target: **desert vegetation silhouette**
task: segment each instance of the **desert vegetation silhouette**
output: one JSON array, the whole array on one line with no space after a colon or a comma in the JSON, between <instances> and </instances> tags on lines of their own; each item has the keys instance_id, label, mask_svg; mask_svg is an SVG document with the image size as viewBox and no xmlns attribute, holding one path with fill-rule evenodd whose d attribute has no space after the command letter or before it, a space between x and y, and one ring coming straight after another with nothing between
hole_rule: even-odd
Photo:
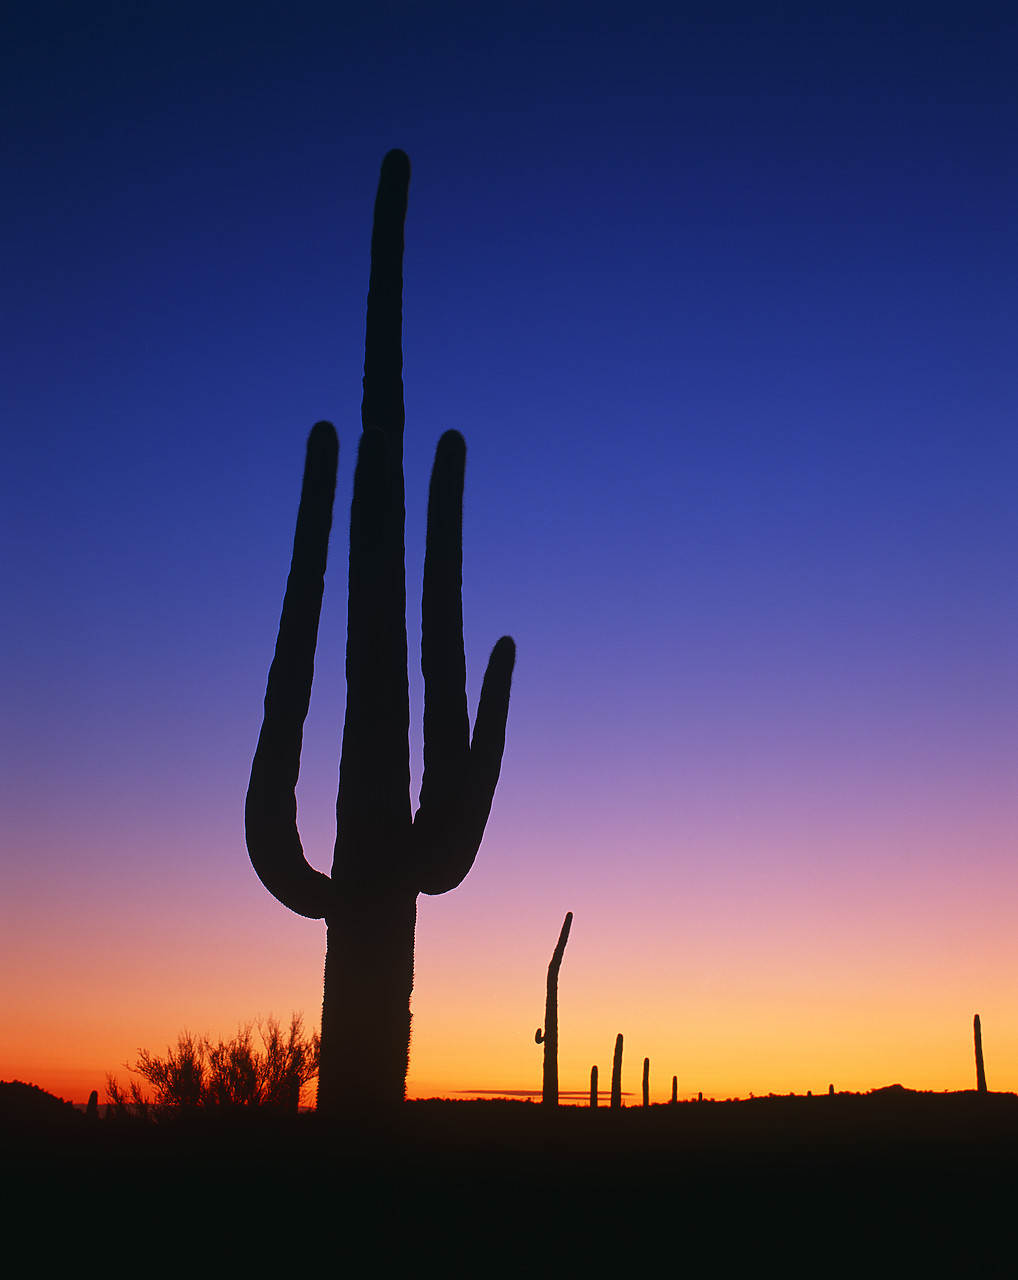
<instances>
[{"instance_id":1,"label":"desert vegetation silhouette","mask_svg":"<svg viewBox=\"0 0 1018 1280\"><path fill-rule=\"evenodd\" d=\"M114 1115L152 1120L169 1114L213 1108L297 1113L303 1088L315 1079L319 1066L319 1034L305 1035L301 1016L295 1013L286 1032L272 1016L257 1024L262 1048L255 1047L252 1023L243 1024L233 1039L213 1041L184 1031L178 1035L176 1048L168 1046L165 1056L142 1050L128 1069L143 1078L151 1088L152 1096L147 1097L136 1079L126 1090L113 1074L106 1075L106 1102Z\"/></svg>"},{"instance_id":2,"label":"desert vegetation silhouette","mask_svg":"<svg viewBox=\"0 0 1018 1280\"><path fill-rule=\"evenodd\" d=\"M977 1085L977 1093L982 1095L987 1093L983 1053L980 1015L975 1014L973 1024Z\"/></svg>"},{"instance_id":3,"label":"desert vegetation silhouette","mask_svg":"<svg viewBox=\"0 0 1018 1280\"><path fill-rule=\"evenodd\" d=\"M535 1034L535 1043L544 1045L542 1102L546 1106L558 1107L559 1099L558 1049L558 978L573 917L571 910L566 915L549 965L547 977L545 1021L543 1029L539 1027Z\"/></svg>"},{"instance_id":4,"label":"desert vegetation silhouette","mask_svg":"<svg viewBox=\"0 0 1018 1280\"><path fill-rule=\"evenodd\" d=\"M515 647L507 635L497 641L486 668L471 740L467 705L462 603L462 506L466 444L456 431L445 432L438 443L429 490L422 603L421 667L424 679L424 766L417 813L411 812L404 530L402 331L402 261L410 167L407 155L396 149L384 157L374 210L366 328L362 423L351 512L346 670L347 700L340 761L336 841L331 877L312 868L305 858L295 815L303 726L309 707L338 461L338 440L332 423L320 422L310 431L290 569L246 801L246 835L251 862L264 885L291 911L328 922L318 1093L319 1111L332 1112L348 1104L386 1106L404 1101L409 1048L417 895L445 893L460 884L476 857L501 768Z\"/></svg>"},{"instance_id":5,"label":"desert vegetation silhouette","mask_svg":"<svg viewBox=\"0 0 1018 1280\"><path fill-rule=\"evenodd\" d=\"M610 1107L616 1110L622 1106L621 1072L622 1068L623 1044L623 1033L618 1033L614 1051L611 1084Z\"/></svg>"}]
</instances>

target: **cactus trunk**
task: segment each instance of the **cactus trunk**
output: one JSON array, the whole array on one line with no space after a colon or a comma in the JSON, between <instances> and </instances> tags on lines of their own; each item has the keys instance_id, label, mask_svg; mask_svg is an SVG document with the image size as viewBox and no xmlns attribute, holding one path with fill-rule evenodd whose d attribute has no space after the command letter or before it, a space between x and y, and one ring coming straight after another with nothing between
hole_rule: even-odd
<instances>
[{"instance_id":1,"label":"cactus trunk","mask_svg":"<svg viewBox=\"0 0 1018 1280\"><path fill-rule=\"evenodd\" d=\"M677 1076L673 1076L672 1082L671 1103L676 1105L677 1101Z\"/></svg>"},{"instance_id":2,"label":"cactus trunk","mask_svg":"<svg viewBox=\"0 0 1018 1280\"><path fill-rule=\"evenodd\" d=\"M536 1043L544 1043L542 1103L547 1106L557 1106L559 1089L558 1072L558 979L572 920L572 912L567 912L549 965L547 977L545 1023L543 1031L539 1028L535 1037Z\"/></svg>"},{"instance_id":3,"label":"cactus trunk","mask_svg":"<svg viewBox=\"0 0 1018 1280\"><path fill-rule=\"evenodd\" d=\"M621 1071L623 1047L623 1034L619 1032L616 1041L613 1060L610 1107L616 1109L621 1107Z\"/></svg>"},{"instance_id":4,"label":"cactus trunk","mask_svg":"<svg viewBox=\"0 0 1018 1280\"><path fill-rule=\"evenodd\" d=\"M649 1106L649 1082L650 1062L650 1058L645 1058L643 1066L642 1091L642 1102L644 1107Z\"/></svg>"},{"instance_id":5,"label":"cactus trunk","mask_svg":"<svg viewBox=\"0 0 1018 1280\"><path fill-rule=\"evenodd\" d=\"M987 1088L984 1067L980 1018L977 1013L974 1017L974 1041L976 1065L977 1089L978 1094L987 1094Z\"/></svg>"},{"instance_id":6,"label":"cactus trunk","mask_svg":"<svg viewBox=\"0 0 1018 1280\"><path fill-rule=\"evenodd\" d=\"M590 1081L590 1107L595 1109L598 1105L598 1069L596 1065L591 1067Z\"/></svg>"},{"instance_id":7,"label":"cactus trunk","mask_svg":"<svg viewBox=\"0 0 1018 1280\"><path fill-rule=\"evenodd\" d=\"M421 666L424 677L424 771L417 814L411 812L404 535L402 332L402 260L410 162L396 150L383 161L374 214L366 332L362 424L351 513L347 653L347 700L340 765L336 845L331 878L307 864L296 822L296 797L303 728L310 700L337 469L338 443L331 423L318 423L310 434L292 558L246 804L247 843L252 864L265 885L287 908L328 924L318 1097L319 1110L399 1103L406 1094L417 894L443 893L461 883L476 856L499 777L515 648L507 636L494 647L483 682L471 740L466 698L462 606L462 504L465 446L457 432L445 432L438 445L429 493L422 612Z\"/></svg>"},{"instance_id":8,"label":"cactus trunk","mask_svg":"<svg viewBox=\"0 0 1018 1280\"><path fill-rule=\"evenodd\" d=\"M321 1110L339 1109L344 1103L400 1101L404 1098L411 1024L410 1001L413 983L416 893L405 893L401 898L384 894L374 903L343 897L330 912L328 924L319 1073L318 1105Z\"/></svg>"}]
</instances>

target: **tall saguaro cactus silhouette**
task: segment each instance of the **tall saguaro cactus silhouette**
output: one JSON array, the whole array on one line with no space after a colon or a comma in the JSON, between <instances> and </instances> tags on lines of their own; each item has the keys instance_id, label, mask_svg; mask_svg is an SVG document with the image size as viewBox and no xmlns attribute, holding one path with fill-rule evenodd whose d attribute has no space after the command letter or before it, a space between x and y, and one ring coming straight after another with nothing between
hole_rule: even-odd
<instances>
[{"instance_id":1,"label":"tall saguaro cactus silhouette","mask_svg":"<svg viewBox=\"0 0 1018 1280\"><path fill-rule=\"evenodd\" d=\"M621 1107L621 1072L623 1048L623 1033L618 1033L615 1046L611 1082L610 1108L616 1109Z\"/></svg>"},{"instance_id":2,"label":"tall saguaro cactus silhouette","mask_svg":"<svg viewBox=\"0 0 1018 1280\"><path fill-rule=\"evenodd\" d=\"M374 212L366 332L361 434L351 512L347 654L347 701L340 762L336 844L331 878L307 863L297 827L295 795L304 723L309 707L337 469L338 443L333 425L321 421L310 432L291 564L246 803L247 844L254 869L271 893L297 914L326 920L328 928L319 1073L318 1109L332 1111L349 1102L382 1105L403 1101L408 1061L417 895L444 893L460 884L476 857L500 771L515 649L509 636L495 644L483 682L471 740L467 707L462 607L462 504L465 446L461 435L449 430L439 440L429 491L422 608L421 662L424 679L424 768L417 815L411 813L404 533L402 330L402 257L410 162L404 153L392 150L383 161Z\"/></svg>"},{"instance_id":3,"label":"tall saguaro cactus silhouette","mask_svg":"<svg viewBox=\"0 0 1018 1280\"><path fill-rule=\"evenodd\" d=\"M977 1082L977 1093L984 1095L987 1091L985 1075L982 1042L980 1016L976 1013L973 1024Z\"/></svg>"},{"instance_id":4,"label":"tall saguaro cactus silhouette","mask_svg":"<svg viewBox=\"0 0 1018 1280\"><path fill-rule=\"evenodd\" d=\"M547 977L545 1022L544 1029L538 1028L535 1035L536 1044L544 1043L542 1103L547 1106L558 1106L559 1096L558 1065L558 978L573 917L571 912L567 912L549 965Z\"/></svg>"}]
</instances>

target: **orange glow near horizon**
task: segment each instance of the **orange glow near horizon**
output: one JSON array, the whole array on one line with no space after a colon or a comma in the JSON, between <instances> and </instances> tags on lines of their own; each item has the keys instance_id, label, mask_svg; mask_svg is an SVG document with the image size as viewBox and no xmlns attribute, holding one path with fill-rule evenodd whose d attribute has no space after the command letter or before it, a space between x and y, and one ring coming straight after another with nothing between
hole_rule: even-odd
<instances>
[{"instance_id":1,"label":"orange glow near horizon","mask_svg":"<svg viewBox=\"0 0 1018 1280\"><path fill-rule=\"evenodd\" d=\"M746 1098L771 1093L826 1093L830 1083L837 1092L863 1092L892 1083L934 1092L974 1089L975 1075L970 1016L960 1015L956 1025L936 1033L898 1017L894 1029L880 1036L862 1018L854 1027L843 1023L825 1041L822 1027L812 1026L813 1044L796 1043L792 1029L777 1022L769 1038L717 1034L712 1051L698 1053L665 1038L626 1035L623 1062L623 1089L629 1106L640 1100L643 1057L651 1057L651 1102L669 1101L672 1076L677 1075L679 1100L691 1098ZM510 1045L479 1044L456 1059L457 1038L453 1037L453 1053L429 1053L431 1037L417 1036L424 1044L411 1060L407 1098L540 1097L542 1048L533 1043L533 1032ZM114 1056L130 1038L110 1033L109 1038L59 1046L37 1038L28 1052L5 1053L4 1078L32 1083L76 1104L83 1105L94 1088L104 1101L107 1072L125 1086L132 1075ZM591 1065L599 1065L599 1088L604 1096L609 1088L614 1037L597 1037L563 1020L560 1030L560 1088L563 1102L586 1106ZM988 1084L993 1092L1014 1091L1018 1082L1006 1067L1018 1058L1018 1036L1001 1033L1000 1026L983 1015ZM160 1052L177 1037L171 1033L137 1046ZM237 1025L214 1032L228 1037ZM575 1041L594 1047L585 1055ZM743 1065L751 1047L752 1066ZM781 1040L781 1031L789 1032L789 1042Z\"/></svg>"},{"instance_id":2,"label":"orange glow near horizon","mask_svg":"<svg viewBox=\"0 0 1018 1280\"><path fill-rule=\"evenodd\" d=\"M881 920L873 920L857 951L847 948L852 916L841 898L841 926L822 920L779 941L792 920L778 912L773 923L761 925L761 900L754 897L756 926L733 906L725 944L691 922L672 939L648 907L642 941L621 943L603 928L609 916L572 899L575 915L559 986L560 1088L585 1104L591 1065L598 1065L601 1090L608 1089L615 1034L624 1033L623 1086L632 1105L640 1099L643 1058L651 1059L651 1100L666 1102L677 1074L679 1097L727 1098L776 1093L863 1091L896 1082L915 1089L939 1091L973 1088L972 1015L981 1014L988 1083L995 1092L1018 1087L1018 1029L1005 979L980 977L978 1002L971 998L971 975L1003 950L1010 928L996 938L983 932L984 952L938 954L924 934L933 924L916 916L891 947L880 945ZM54 974L65 964L65 985L37 985L8 1023L1 1078L24 1080L80 1104L94 1087L103 1097L107 1072L129 1081L126 1065L142 1047L160 1054L184 1029L214 1037L234 1035L239 1022L269 1014L288 1020L290 1008L303 1008L306 1030L316 1025L324 928L295 918L268 899L262 922L277 932L230 949L240 962L246 949L250 964L226 962L213 983L206 955L177 959L158 985L150 972L124 970L101 999L96 975L106 957L79 957L75 979L71 956L52 955ZM484 928L489 886L501 880L494 857L472 891L467 885L445 899L421 901L408 1097L540 1094L543 1047L534 1043L534 1029L544 1022L544 975L561 920L544 911L526 935L498 920ZM624 911L624 890L614 905Z\"/></svg>"}]
</instances>

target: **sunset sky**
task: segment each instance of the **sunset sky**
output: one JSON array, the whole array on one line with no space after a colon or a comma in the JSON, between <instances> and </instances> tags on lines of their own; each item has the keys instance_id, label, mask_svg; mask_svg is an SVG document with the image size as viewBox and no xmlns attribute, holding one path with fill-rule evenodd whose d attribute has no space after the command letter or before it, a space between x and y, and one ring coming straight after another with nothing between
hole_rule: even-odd
<instances>
[{"instance_id":1,"label":"sunset sky","mask_svg":"<svg viewBox=\"0 0 1018 1280\"><path fill-rule=\"evenodd\" d=\"M409 1096L540 1088L545 972L566 910L575 914L560 978L561 1087L584 1091L595 1062L606 1085L616 1032L625 1034L624 1088L638 1095L643 1057L652 1059L652 1096L735 1096L903 1085L930 1090L973 1088L972 1015L980 1013L989 1088L1018 1090L1018 362L1018 8L1008 3L501 3L106 3L14 0L0 45L3 105L2 580L0 1079L21 1078L79 1102L143 1047L160 1053L182 1029L224 1037L260 1015L320 1017L326 926L291 914L261 887L245 852L242 810L286 576L308 429L328 417L341 436L336 518L299 793L301 834L311 863L330 869L343 704L348 510L359 419L371 213L381 156L399 146L412 158L405 269L407 560L415 796L420 774L419 602L427 479L437 437L452 426L467 438L464 599L471 710L491 644L508 632L519 648L501 780L478 861L459 890L419 901Z\"/></svg>"}]
</instances>

